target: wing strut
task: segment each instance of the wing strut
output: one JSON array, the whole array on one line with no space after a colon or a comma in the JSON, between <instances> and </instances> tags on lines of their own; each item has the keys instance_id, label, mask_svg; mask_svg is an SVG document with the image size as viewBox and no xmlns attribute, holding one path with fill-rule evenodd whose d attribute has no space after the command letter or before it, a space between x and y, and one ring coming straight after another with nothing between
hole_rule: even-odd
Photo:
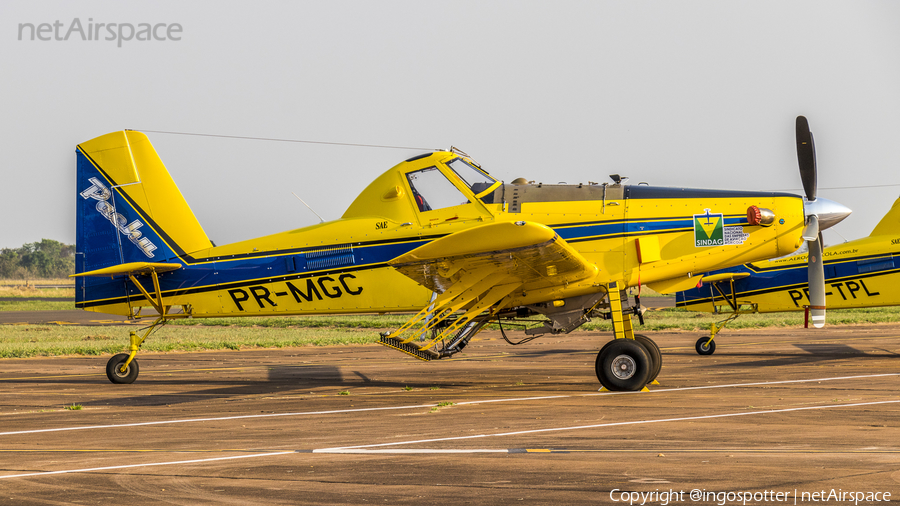
<instances>
[{"instance_id":1,"label":"wing strut","mask_svg":"<svg viewBox=\"0 0 900 506\"><path fill-rule=\"evenodd\" d=\"M737 312L737 307L736 294L734 286L734 277L728 280L730 284L731 294L731 298L723 292L723 291L719 286L719 282L715 282L711 283L713 287L722 297L732 310L732 312ZM713 308L716 309L715 302L715 297L713 294L712 300Z\"/></svg>"},{"instance_id":2,"label":"wing strut","mask_svg":"<svg viewBox=\"0 0 900 506\"><path fill-rule=\"evenodd\" d=\"M158 278L158 274L154 268L151 272L155 294L155 298L151 296L137 280L132 273L128 273L128 277L132 282L141 292L159 314L161 318L167 318L167 312L170 307L164 305Z\"/></svg>"}]
</instances>

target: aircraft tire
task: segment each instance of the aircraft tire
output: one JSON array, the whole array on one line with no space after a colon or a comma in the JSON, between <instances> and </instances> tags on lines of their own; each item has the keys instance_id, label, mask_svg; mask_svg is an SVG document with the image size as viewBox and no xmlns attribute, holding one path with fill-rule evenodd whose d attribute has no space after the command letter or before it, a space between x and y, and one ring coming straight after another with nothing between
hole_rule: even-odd
<instances>
[{"instance_id":1,"label":"aircraft tire","mask_svg":"<svg viewBox=\"0 0 900 506\"><path fill-rule=\"evenodd\" d=\"M699 355L712 355L715 351L716 345L714 340L710 342L708 337L702 337L696 342L695 349Z\"/></svg>"},{"instance_id":2,"label":"aircraft tire","mask_svg":"<svg viewBox=\"0 0 900 506\"><path fill-rule=\"evenodd\" d=\"M595 364L595 371L600 382L608 391L640 391L647 383L651 368L651 361L647 349L639 341L628 339L616 339L606 344L598 354Z\"/></svg>"},{"instance_id":3,"label":"aircraft tire","mask_svg":"<svg viewBox=\"0 0 900 506\"><path fill-rule=\"evenodd\" d=\"M647 352L651 362L650 373L648 377L647 383L650 383L654 381L660 373L662 364L662 358L660 349L654 341L645 335L635 334L635 341L636 341L643 345Z\"/></svg>"},{"instance_id":4,"label":"aircraft tire","mask_svg":"<svg viewBox=\"0 0 900 506\"><path fill-rule=\"evenodd\" d=\"M127 361L130 354L122 353L114 356L108 361L106 368L106 373L110 382L117 384L130 384L134 382L138 376L139 372L139 367L136 359L132 360L128 367L124 373L119 370L122 364Z\"/></svg>"}]
</instances>

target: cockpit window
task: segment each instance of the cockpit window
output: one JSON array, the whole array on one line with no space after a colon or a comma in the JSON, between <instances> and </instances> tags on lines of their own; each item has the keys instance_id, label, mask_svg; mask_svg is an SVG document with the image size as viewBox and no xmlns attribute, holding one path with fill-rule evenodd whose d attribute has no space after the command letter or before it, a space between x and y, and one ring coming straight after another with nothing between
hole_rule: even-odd
<instances>
[{"instance_id":1,"label":"cockpit window","mask_svg":"<svg viewBox=\"0 0 900 506\"><path fill-rule=\"evenodd\" d=\"M447 164L463 181L476 195L486 190L497 181L484 172L460 158L456 158Z\"/></svg>"},{"instance_id":2,"label":"cockpit window","mask_svg":"<svg viewBox=\"0 0 900 506\"><path fill-rule=\"evenodd\" d=\"M412 193L419 210L423 212L467 203L467 198L457 189L437 167L430 167L425 169L407 173L407 178L411 187Z\"/></svg>"}]
</instances>

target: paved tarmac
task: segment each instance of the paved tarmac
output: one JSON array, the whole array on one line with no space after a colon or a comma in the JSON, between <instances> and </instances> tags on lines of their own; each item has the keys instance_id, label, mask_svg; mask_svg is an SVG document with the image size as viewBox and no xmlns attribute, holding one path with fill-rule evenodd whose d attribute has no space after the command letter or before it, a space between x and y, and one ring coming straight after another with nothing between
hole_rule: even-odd
<instances>
[{"instance_id":1,"label":"paved tarmac","mask_svg":"<svg viewBox=\"0 0 900 506\"><path fill-rule=\"evenodd\" d=\"M865 326L723 332L714 356L700 357L693 351L697 333L652 333L665 358L659 384L648 393L601 393L593 371L596 352L608 337L586 332L543 338L515 348L504 343L497 333L482 332L460 359L425 363L378 345L139 355L141 375L133 385L112 385L104 375L106 356L0 360L0 504L624 504L629 504L627 491L648 494L634 504L794 504L822 504L811 494L881 493L869 497L900 501L900 325ZM737 492L755 493L757 500L744 501ZM693 501L690 493L710 494Z\"/></svg>"}]
</instances>

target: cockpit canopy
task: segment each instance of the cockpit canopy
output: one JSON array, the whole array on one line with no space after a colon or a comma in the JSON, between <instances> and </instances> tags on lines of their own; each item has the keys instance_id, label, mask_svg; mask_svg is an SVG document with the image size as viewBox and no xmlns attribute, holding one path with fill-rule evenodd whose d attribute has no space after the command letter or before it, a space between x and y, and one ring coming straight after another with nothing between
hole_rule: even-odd
<instances>
[{"instance_id":1,"label":"cockpit canopy","mask_svg":"<svg viewBox=\"0 0 900 506\"><path fill-rule=\"evenodd\" d=\"M448 208L471 204L475 198L487 204L493 203L493 191L500 183L471 161L455 153L447 152L437 152L412 158L397 165L380 176L361 193L344 214L343 219L369 216L379 216L400 222L415 221L419 214L440 210L455 211ZM469 216L457 216L462 219Z\"/></svg>"},{"instance_id":2,"label":"cockpit canopy","mask_svg":"<svg viewBox=\"0 0 900 506\"><path fill-rule=\"evenodd\" d=\"M455 185L436 165L406 173L406 178L419 211L424 212L469 203L469 196L464 194L457 186L460 180L478 199L479 194L495 184L496 180L487 174L461 158L455 158L445 164L459 180Z\"/></svg>"}]
</instances>

